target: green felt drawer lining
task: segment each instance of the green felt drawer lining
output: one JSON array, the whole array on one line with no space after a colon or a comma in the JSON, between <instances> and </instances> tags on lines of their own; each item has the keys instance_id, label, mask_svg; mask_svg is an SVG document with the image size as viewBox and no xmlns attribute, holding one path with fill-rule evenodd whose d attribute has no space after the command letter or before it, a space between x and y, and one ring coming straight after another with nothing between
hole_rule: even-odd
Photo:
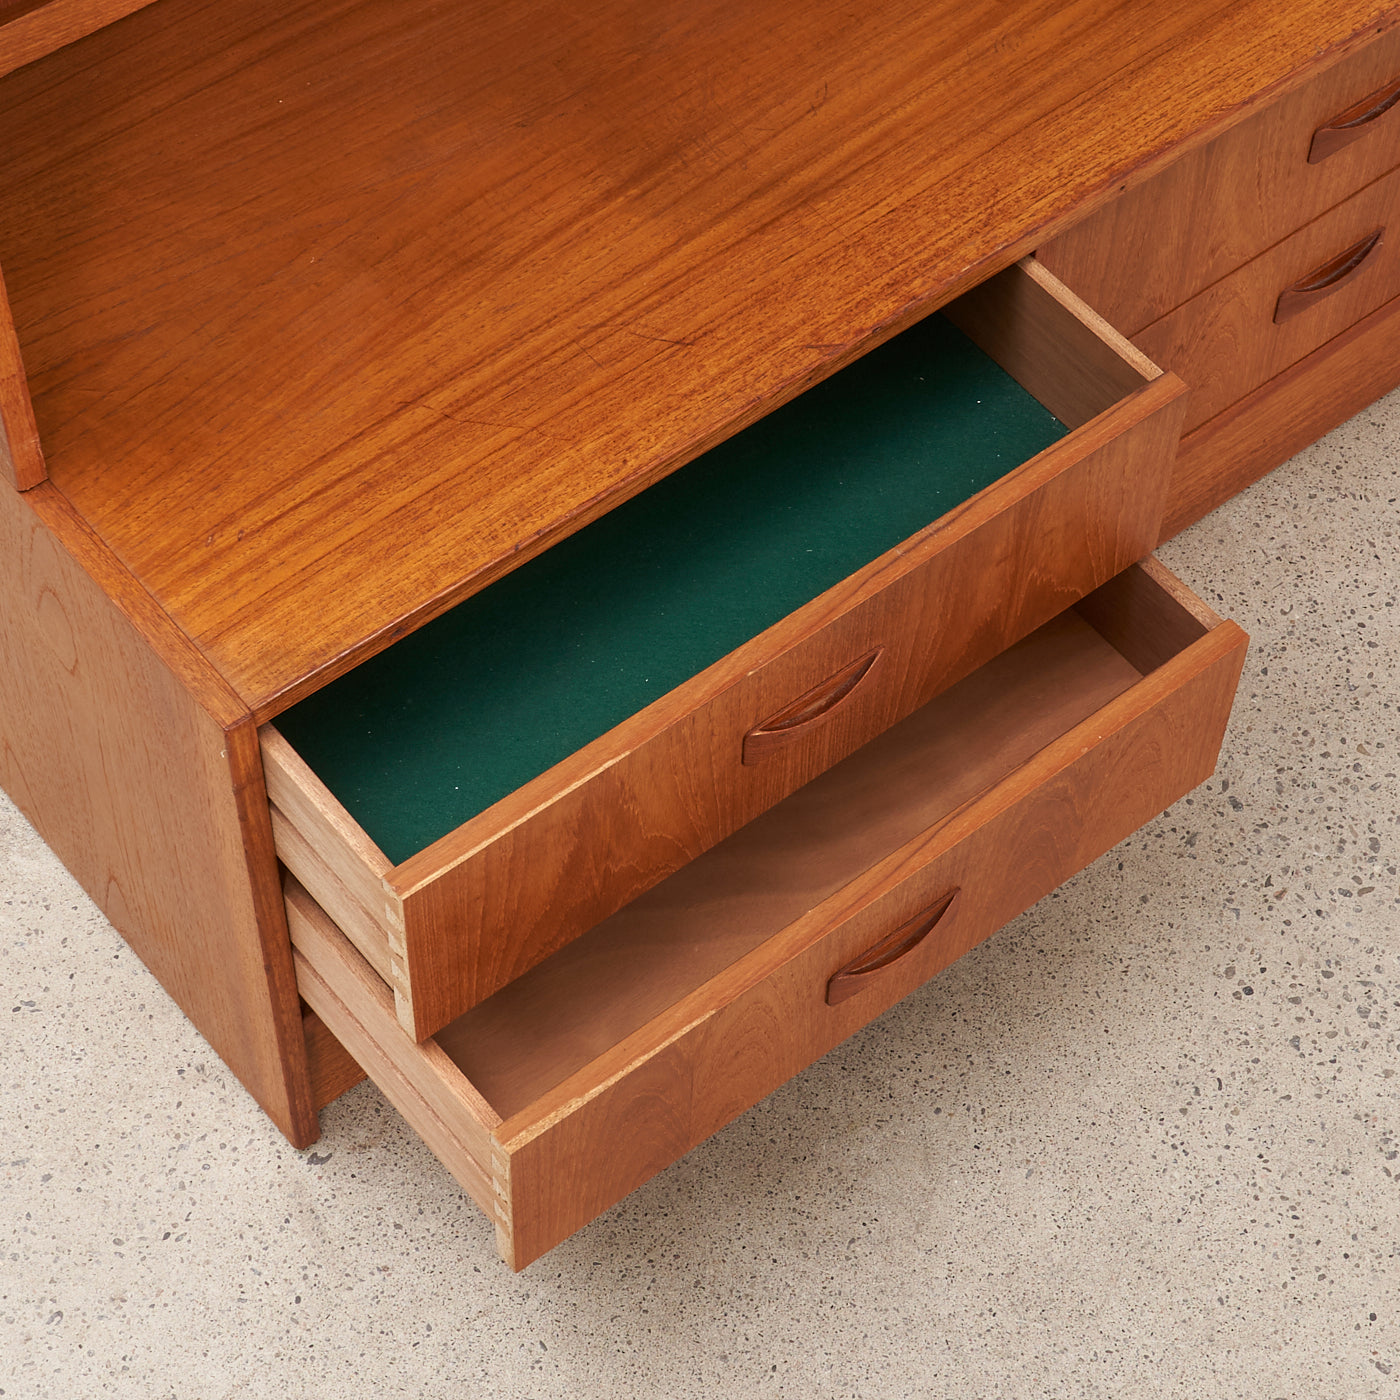
<instances>
[{"instance_id":1,"label":"green felt drawer lining","mask_svg":"<svg viewBox=\"0 0 1400 1400\"><path fill-rule=\"evenodd\" d=\"M391 861L399 863L619 723L1064 436L1065 427L940 315L914 327L287 711L277 720L281 732Z\"/></svg>"}]
</instances>

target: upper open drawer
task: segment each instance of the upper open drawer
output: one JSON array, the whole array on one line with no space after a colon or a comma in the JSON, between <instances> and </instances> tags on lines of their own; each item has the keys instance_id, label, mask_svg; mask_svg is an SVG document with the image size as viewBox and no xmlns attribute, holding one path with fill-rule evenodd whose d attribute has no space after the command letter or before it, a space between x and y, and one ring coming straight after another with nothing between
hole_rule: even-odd
<instances>
[{"instance_id":1,"label":"upper open drawer","mask_svg":"<svg viewBox=\"0 0 1400 1400\"><path fill-rule=\"evenodd\" d=\"M708 457L704 457L265 727L263 743L279 855L394 989L400 1021L417 1039L431 1034L1147 553L1155 540L1184 404L1180 382L1162 374L1039 266L1027 259Z\"/></svg>"}]
</instances>

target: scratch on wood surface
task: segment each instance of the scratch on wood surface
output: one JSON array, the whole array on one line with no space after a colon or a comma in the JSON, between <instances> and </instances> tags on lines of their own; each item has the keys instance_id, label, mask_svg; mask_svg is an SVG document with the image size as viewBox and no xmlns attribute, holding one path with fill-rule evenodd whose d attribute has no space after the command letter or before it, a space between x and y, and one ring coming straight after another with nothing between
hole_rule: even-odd
<instances>
[{"instance_id":1,"label":"scratch on wood surface","mask_svg":"<svg viewBox=\"0 0 1400 1400\"><path fill-rule=\"evenodd\" d=\"M480 427L494 431L522 435L539 435L551 442L563 442L568 440L564 435L551 433L537 424L515 423L484 420L453 413L420 400L398 400L398 407L406 409L422 409L456 425Z\"/></svg>"},{"instance_id":2,"label":"scratch on wood surface","mask_svg":"<svg viewBox=\"0 0 1400 1400\"><path fill-rule=\"evenodd\" d=\"M697 336L690 338L675 338L650 334L627 327L627 333L649 341L683 347L693 347L701 337Z\"/></svg>"}]
</instances>

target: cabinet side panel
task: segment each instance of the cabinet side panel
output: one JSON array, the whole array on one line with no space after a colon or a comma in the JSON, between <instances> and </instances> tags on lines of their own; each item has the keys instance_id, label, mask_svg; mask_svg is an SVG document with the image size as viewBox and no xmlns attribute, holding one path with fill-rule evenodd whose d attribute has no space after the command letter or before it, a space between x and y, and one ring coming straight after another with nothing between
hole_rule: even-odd
<instances>
[{"instance_id":1,"label":"cabinet side panel","mask_svg":"<svg viewBox=\"0 0 1400 1400\"><path fill-rule=\"evenodd\" d=\"M301 1146L317 1136L300 1014L279 891L255 731L245 710L88 532L54 488L43 483L24 495L0 493L0 782L140 957L287 1136Z\"/></svg>"}]
</instances>

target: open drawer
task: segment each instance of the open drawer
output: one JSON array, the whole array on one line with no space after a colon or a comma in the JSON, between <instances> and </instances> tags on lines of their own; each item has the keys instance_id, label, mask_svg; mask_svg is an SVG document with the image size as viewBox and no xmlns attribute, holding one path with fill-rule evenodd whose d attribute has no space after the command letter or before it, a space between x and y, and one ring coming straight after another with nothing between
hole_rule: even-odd
<instances>
[{"instance_id":1,"label":"open drawer","mask_svg":"<svg viewBox=\"0 0 1400 1400\"><path fill-rule=\"evenodd\" d=\"M1147 553L1156 539L1185 393L1034 262L1027 259L750 430L533 561L263 728L263 749L279 856L393 989L401 1023L417 1040L434 1033ZM926 452L975 456L946 490ZM1019 421L1031 421L1029 460L1008 449ZM854 424L875 446L826 448ZM964 378L986 356L991 379Z\"/></svg>"},{"instance_id":2,"label":"open drawer","mask_svg":"<svg viewBox=\"0 0 1400 1400\"><path fill-rule=\"evenodd\" d=\"M288 911L302 996L496 1223L502 1257L520 1269L739 1114L1203 780L1213 769L1248 641L1237 625L1218 619L1153 560L1130 569L422 1044L402 1035L389 989L303 888L288 877Z\"/></svg>"}]
</instances>

